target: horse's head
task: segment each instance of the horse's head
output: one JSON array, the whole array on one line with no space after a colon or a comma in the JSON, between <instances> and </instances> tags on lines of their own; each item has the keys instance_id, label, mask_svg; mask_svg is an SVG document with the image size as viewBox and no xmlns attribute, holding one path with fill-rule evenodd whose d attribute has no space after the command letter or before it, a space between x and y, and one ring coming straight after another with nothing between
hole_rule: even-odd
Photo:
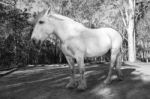
<instances>
[{"instance_id":1,"label":"horse's head","mask_svg":"<svg viewBox=\"0 0 150 99\"><path fill-rule=\"evenodd\" d=\"M55 30L53 22L52 23L49 16L51 15L51 11L52 10L48 9L43 16L38 19L33 30L31 38L34 42L34 43L38 43L45 40L49 37L50 34L54 33L54 28Z\"/></svg>"}]
</instances>

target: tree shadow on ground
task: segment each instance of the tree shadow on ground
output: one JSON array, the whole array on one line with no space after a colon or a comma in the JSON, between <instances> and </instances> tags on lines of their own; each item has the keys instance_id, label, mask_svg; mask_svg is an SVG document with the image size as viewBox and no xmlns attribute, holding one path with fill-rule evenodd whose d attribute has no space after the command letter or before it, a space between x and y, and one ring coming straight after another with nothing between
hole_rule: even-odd
<instances>
[{"instance_id":1,"label":"tree shadow on ground","mask_svg":"<svg viewBox=\"0 0 150 99\"><path fill-rule=\"evenodd\" d=\"M112 77L113 81L110 85L104 85L103 82L108 72L108 67L110 67L106 64L99 64L102 66L96 65L88 65L86 69L87 84L88 86L87 90L83 91L82 92L75 89L66 89L65 86L67 83L69 79L69 73L68 68L47 69L46 68L41 70L42 71L38 71L31 73L23 73L21 74L4 77L0 79L0 99L149 99L150 97L149 93L150 91L150 83L149 81L145 81L141 78L144 77L150 77L150 75L146 75L136 72L136 66L127 66L127 68L122 69L124 76L124 80L122 81L118 81L115 76ZM77 70L76 68L77 72L78 74L78 68Z\"/></svg>"},{"instance_id":2,"label":"tree shadow on ground","mask_svg":"<svg viewBox=\"0 0 150 99\"><path fill-rule=\"evenodd\" d=\"M6 73L2 73L0 74L0 78L10 74L18 70L18 68L14 68L10 70L5 72Z\"/></svg>"}]
</instances>

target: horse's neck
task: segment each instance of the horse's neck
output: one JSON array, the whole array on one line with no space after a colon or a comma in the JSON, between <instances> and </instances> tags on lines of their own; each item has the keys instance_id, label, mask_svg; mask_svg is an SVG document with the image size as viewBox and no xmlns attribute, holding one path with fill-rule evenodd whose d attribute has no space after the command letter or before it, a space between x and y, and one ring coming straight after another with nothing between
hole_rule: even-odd
<instances>
[{"instance_id":1,"label":"horse's neck","mask_svg":"<svg viewBox=\"0 0 150 99\"><path fill-rule=\"evenodd\" d=\"M59 40L63 43L67 40L81 35L81 33L83 33L87 31L89 31L92 29L87 28L82 24L75 21L69 18L58 14L54 14L54 16L58 18L63 19L62 21L55 19L54 18L53 24L54 22L56 29L55 27L55 31L54 34L58 37L56 38L61 39Z\"/></svg>"},{"instance_id":2,"label":"horse's neck","mask_svg":"<svg viewBox=\"0 0 150 99\"><path fill-rule=\"evenodd\" d=\"M66 40L71 38L74 37L78 36L82 33L81 32L87 29L86 27L79 23L74 21L70 21L67 23L62 24L64 23L57 23L58 27L57 25L57 28L55 32L55 36L56 34L57 38L61 40L61 42L65 42Z\"/></svg>"}]
</instances>

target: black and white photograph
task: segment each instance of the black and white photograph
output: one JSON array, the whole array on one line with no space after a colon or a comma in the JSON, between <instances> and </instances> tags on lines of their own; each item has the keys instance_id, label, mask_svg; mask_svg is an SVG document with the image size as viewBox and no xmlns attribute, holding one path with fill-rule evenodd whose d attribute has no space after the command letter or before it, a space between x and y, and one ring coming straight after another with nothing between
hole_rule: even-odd
<instances>
[{"instance_id":1,"label":"black and white photograph","mask_svg":"<svg viewBox=\"0 0 150 99\"><path fill-rule=\"evenodd\" d=\"M150 99L150 0L0 0L0 99Z\"/></svg>"}]
</instances>

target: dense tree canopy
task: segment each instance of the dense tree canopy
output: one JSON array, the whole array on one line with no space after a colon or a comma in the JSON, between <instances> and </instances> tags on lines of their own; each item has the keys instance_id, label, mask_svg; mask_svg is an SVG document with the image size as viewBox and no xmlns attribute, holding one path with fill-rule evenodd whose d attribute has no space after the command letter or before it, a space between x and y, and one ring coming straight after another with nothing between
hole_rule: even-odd
<instances>
[{"instance_id":1,"label":"dense tree canopy","mask_svg":"<svg viewBox=\"0 0 150 99\"><path fill-rule=\"evenodd\" d=\"M33 22L35 17L42 11L50 6L54 11L61 14L69 17L77 21L82 23L88 27L91 28L107 27L111 27L117 30L123 35L124 41L123 47L125 52L125 56L126 58L127 48L127 35L122 17L122 13L126 13L124 12L120 12L120 9L123 4L122 0L1 0L0 3L0 38L0 52L1 50L0 57L1 59L0 64L9 65L27 64L40 63L44 64L45 63L55 63L63 61L61 57L64 57L57 46L59 42L56 38L53 38L53 40L48 41L44 43L42 48L41 49L38 47L33 45L30 41L30 37L32 30L34 26ZM150 3L149 0L138 0L136 1L135 12L135 24L136 30L135 28L137 50L139 49L142 43L138 43L141 41L144 42L145 38L149 40L150 34L149 36L150 28L149 30L150 20L149 16L150 12L150 6L149 8ZM54 60L49 56L55 57L58 61ZM49 53L50 51L54 53ZM49 42L53 42L54 43L49 43Z\"/></svg>"}]
</instances>

